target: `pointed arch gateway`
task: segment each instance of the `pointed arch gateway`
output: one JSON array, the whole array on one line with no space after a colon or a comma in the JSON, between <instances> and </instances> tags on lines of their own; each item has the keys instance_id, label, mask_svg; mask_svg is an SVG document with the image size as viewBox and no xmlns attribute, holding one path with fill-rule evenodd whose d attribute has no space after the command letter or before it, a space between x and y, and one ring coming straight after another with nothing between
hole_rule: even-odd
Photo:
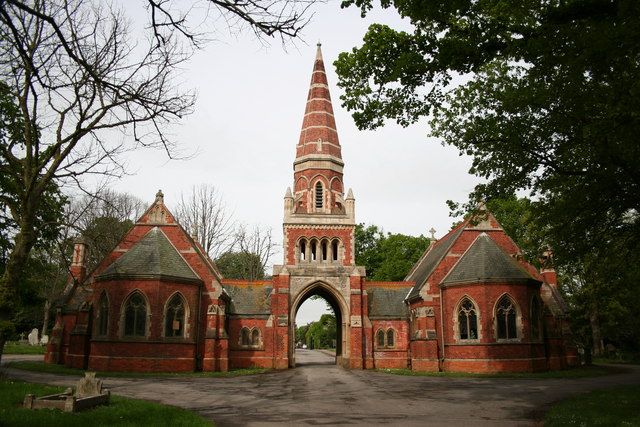
<instances>
[{"instance_id":1,"label":"pointed arch gateway","mask_svg":"<svg viewBox=\"0 0 640 427\"><path fill-rule=\"evenodd\" d=\"M350 340L349 331L349 311L347 303L335 288L323 282L316 282L309 285L302 290L292 300L289 317L290 321L289 340L289 352L288 357L289 363L289 367L292 368L296 366L295 357L295 331L296 327L295 320L298 311L301 305L307 300L315 295L322 297L328 303L332 309L336 318L336 356L335 363L339 365L347 366L349 361L349 344Z\"/></svg>"}]
</instances>

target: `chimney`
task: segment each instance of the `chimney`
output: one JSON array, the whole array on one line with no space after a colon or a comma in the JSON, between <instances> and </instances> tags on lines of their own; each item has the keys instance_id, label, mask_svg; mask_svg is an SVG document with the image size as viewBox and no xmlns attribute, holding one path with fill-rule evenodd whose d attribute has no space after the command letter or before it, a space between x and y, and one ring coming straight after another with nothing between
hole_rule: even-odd
<instances>
[{"instance_id":1,"label":"chimney","mask_svg":"<svg viewBox=\"0 0 640 427\"><path fill-rule=\"evenodd\" d=\"M87 244L85 240L82 236L78 236L74 241L74 246L71 265L70 268L70 275L79 283L83 282L86 276L87 247Z\"/></svg>"}]
</instances>

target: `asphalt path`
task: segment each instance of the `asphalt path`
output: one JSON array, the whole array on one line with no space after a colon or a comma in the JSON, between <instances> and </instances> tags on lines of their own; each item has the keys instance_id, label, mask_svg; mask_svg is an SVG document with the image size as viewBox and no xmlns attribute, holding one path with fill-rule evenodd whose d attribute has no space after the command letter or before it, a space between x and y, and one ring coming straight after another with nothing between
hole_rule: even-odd
<instances>
[{"instance_id":1,"label":"asphalt path","mask_svg":"<svg viewBox=\"0 0 640 427\"><path fill-rule=\"evenodd\" d=\"M308 350L296 350L297 368L283 371L229 378L104 378L104 385L116 394L178 406L194 411L222 426L327 425L345 425L360 426L376 424L411 426L423 425L506 426L520 425L524 426L539 425L544 414L554 402L592 390L626 384L640 384L640 367L631 365L625 373L591 378L567 379L495 379L400 376L371 371L347 370L332 364L333 356L320 351ZM48 374L6 369L8 376L26 381L68 386L77 382L77 377ZM3 361L21 359L25 356L3 356Z\"/></svg>"}]
</instances>

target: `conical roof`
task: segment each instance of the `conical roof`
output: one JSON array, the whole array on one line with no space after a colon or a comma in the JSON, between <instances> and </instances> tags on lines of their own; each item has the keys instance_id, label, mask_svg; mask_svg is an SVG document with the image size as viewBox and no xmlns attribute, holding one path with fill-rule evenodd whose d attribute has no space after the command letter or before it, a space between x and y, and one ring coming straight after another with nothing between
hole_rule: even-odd
<instances>
[{"instance_id":1,"label":"conical roof","mask_svg":"<svg viewBox=\"0 0 640 427\"><path fill-rule=\"evenodd\" d=\"M95 279L100 280L133 279L160 279L193 282L201 282L200 278L196 275L162 231L158 227L154 227L137 243L128 251L110 265L100 274Z\"/></svg>"},{"instance_id":2,"label":"conical roof","mask_svg":"<svg viewBox=\"0 0 640 427\"><path fill-rule=\"evenodd\" d=\"M341 149L339 141L333 111L320 43L318 43L317 51L313 70L299 142L297 146L296 158L309 155L326 154L341 159Z\"/></svg>"},{"instance_id":3,"label":"conical roof","mask_svg":"<svg viewBox=\"0 0 640 427\"><path fill-rule=\"evenodd\" d=\"M507 254L485 233L481 233L452 269L441 282L443 286L455 284L472 283L507 282L511 283L524 282L540 283L532 276L514 259Z\"/></svg>"}]
</instances>

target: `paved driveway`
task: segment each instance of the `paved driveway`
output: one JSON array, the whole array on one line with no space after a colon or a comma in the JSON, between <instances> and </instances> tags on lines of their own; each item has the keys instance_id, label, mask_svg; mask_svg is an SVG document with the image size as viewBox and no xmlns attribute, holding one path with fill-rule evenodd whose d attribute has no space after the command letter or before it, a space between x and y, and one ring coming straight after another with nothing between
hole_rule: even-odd
<instances>
[{"instance_id":1,"label":"paved driveway","mask_svg":"<svg viewBox=\"0 0 640 427\"><path fill-rule=\"evenodd\" d=\"M293 370L233 378L146 378L134 379L106 378L103 383L116 394L180 406L194 411L222 426L303 425L360 425L381 424L411 426L416 425L463 425L468 426L535 425L553 402L585 391L622 384L640 384L640 367L631 367L627 373L595 378L577 379L492 379L415 377L399 376L369 371L347 370L326 363L331 361L331 357L318 351L298 350L296 357L300 366ZM77 378L13 370L8 370L10 376L28 381L64 385L72 385Z\"/></svg>"}]
</instances>

